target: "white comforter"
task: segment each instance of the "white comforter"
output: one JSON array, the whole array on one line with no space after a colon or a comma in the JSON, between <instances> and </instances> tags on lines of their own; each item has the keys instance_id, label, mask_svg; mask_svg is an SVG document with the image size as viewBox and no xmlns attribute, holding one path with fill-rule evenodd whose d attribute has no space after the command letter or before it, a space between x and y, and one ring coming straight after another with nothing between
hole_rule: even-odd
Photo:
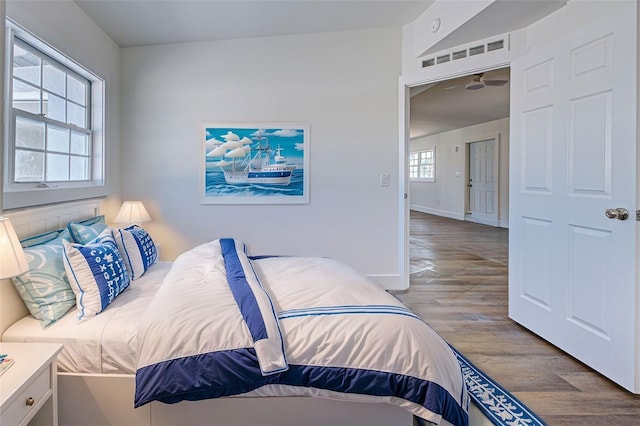
<instances>
[{"instance_id":1,"label":"white comforter","mask_svg":"<svg viewBox=\"0 0 640 426\"><path fill-rule=\"evenodd\" d=\"M437 424L443 418L456 425L467 424L468 397L459 365L449 346L429 327L397 300L368 279L342 263L324 258L276 257L252 260L245 254L243 244L234 240L223 239L204 244L178 257L145 313L138 334L138 363L136 375L136 407L155 400L169 403L242 394L272 396L304 395L372 402L386 402L403 407L422 418Z\"/></svg>"}]
</instances>

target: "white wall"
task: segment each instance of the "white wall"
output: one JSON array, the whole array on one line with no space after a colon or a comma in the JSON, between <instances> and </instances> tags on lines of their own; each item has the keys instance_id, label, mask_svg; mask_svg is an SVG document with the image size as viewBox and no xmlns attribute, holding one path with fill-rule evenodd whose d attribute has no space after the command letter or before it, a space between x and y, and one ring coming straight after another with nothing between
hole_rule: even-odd
<instances>
[{"instance_id":1,"label":"white wall","mask_svg":"<svg viewBox=\"0 0 640 426\"><path fill-rule=\"evenodd\" d=\"M243 240L254 254L262 253L329 256L340 259L391 287L398 281L398 144L397 83L401 67L401 31L400 27L385 29L128 48L122 50L123 100L123 198L144 200L154 220L147 227L162 247L162 258L170 259L193 246L221 236L231 236ZM208 122L297 122L310 124L310 203L306 205L201 205L199 200L202 135L202 125ZM392 175L390 188L379 187L379 175L384 172Z\"/></svg>"},{"instance_id":2,"label":"white wall","mask_svg":"<svg viewBox=\"0 0 640 426\"><path fill-rule=\"evenodd\" d=\"M107 150L106 165L106 188L109 195L117 195L117 191L120 186L120 169L118 160L120 152L120 48L72 1L25 1L11 0L6 2L6 15L38 37L105 80L106 92L106 126L105 133Z\"/></svg>"},{"instance_id":3,"label":"white wall","mask_svg":"<svg viewBox=\"0 0 640 426\"><path fill-rule=\"evenodd\" d=\"M410 141L410 152L435 147L436 159L436 177L435 182L428 182L410 181L409 188L410 209L457 219L464 220L467 194L466 187L468 180L468 158L465 154L465 145L471 142L497 138L499 142L499 163L498 180L499 201L498 219L501 227L508 227L508 182L509 160L509 118L503 119L416 139ZM460 176L455 175L460 172Z\"/></svg>"},{"instance_id":4,"label":"white wall","mask_svg":"<svg viewBox=\"0 0 640 426\"><path fill-rule=\"evenodd\" d=\"M0 1L0 46L5 46L6 20L6 1ZM4 188L4 150L5 152L4 138L0 136L0 188ZM5 55L0 55L0 69L4 71L5 63ZM5 129L4 119L0 119L0 135L4 135ZM0 93L5 93L5 87L4 78L0 78ZM4 117L5 100L0 103L0 117ZM0 191L0 214L3 210L3 191Z\"/></svg>"}]
</instances>

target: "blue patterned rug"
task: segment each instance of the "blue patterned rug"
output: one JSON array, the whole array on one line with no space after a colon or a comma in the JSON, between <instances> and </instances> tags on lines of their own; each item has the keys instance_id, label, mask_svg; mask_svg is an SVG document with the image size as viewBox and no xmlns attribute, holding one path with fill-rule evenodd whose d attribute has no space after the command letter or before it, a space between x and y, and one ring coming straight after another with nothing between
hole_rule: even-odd
<instances>
[{"instance_id":1,"label":"blue patterned rug","mask_svg":"<svg viewBox=\"0 0 640 426\"><path fill-rule=\"evenodd\" d=\"M471 399L482 412L494 425L501 426L546 426L546 423L525 405L479 369L461 354L456 349L452 347L460 364Z\"/></svg>"}]
</instances>

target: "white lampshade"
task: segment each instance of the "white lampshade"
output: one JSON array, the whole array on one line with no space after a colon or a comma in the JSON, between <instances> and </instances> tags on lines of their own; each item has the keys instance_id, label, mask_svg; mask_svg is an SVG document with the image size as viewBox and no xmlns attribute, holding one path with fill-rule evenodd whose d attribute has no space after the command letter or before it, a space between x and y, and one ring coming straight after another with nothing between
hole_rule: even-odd
<instances>
[{"instance_id":1,"label":"white lampshade","mask_svg":"<svg viewBox=\"0 0 640 426\"><path fill-rule=\"evenodd\" d=\"M115 223L119 223L130 224L146 222L151 220L150 216L141 201L125 201L122 206L116 218L115 219Z\"/></svg>"},{"instance_id":2,"label":"white lampshade","mask_svg":"<svg viewBox=\"0 0 640 426\"><path fill-rule=\"evenodd\" d=\"M0 279L14 277L22 274L28 271L28 264L25 257L24 252L21 246L14 229L9 219L4 217L0 217Z\"/></svg>"}]
</instances>

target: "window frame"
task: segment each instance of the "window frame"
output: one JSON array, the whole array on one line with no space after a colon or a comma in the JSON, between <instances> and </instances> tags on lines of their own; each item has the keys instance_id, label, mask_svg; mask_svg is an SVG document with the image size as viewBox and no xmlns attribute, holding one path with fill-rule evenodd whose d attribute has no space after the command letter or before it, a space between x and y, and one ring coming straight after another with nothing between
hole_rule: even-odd
<instances>
[{"instance_id":1,"label":"window frame","mask_svg":"<svg viewBox=\"0 0 640 426\"><path fill-rule=\"evenodd\" d=\"M5 39L5 93L4 116L5 130L4 134L3 185L2 209L8 209L98 197L107 195L105 168L105 80L89 70L78 61L74 60L17 24L7 17ZM87 129L27 111L14 109L13 104L13 57L15 43L31 52L36 51L41 59L52 62L54 66L68 70L71 75L88 80L89 84L86 95L86 105L85 120ZM15 181L15 154L16 121L18 117L67 129L72 132L88 135L88 180L36 181ZM45 90L41 76L40 91ZM46 153L46 147L41 152Z\"/></svg>"},{"instance_id":2,"label":"window frame","mask_svg":"<svg viewBox=\"0 0 640 426\"><path fill-rule=\"evenodd\" d=\"M436 150L434 146L430 148L417 150L410 152L409 159L409 177L410 181L423 182L435 182L436 176ZM432 166L432 176L421 176L421 166ZM432 159L431 163L423 163L422 160L423 153L425 157L427 157L427 153L431 153L431 157ZM412 156L418 154L418 162L416 165L412 165ZM414 175L414 167L416 168L417 176Z\"/></svg>"}]
</instances>

